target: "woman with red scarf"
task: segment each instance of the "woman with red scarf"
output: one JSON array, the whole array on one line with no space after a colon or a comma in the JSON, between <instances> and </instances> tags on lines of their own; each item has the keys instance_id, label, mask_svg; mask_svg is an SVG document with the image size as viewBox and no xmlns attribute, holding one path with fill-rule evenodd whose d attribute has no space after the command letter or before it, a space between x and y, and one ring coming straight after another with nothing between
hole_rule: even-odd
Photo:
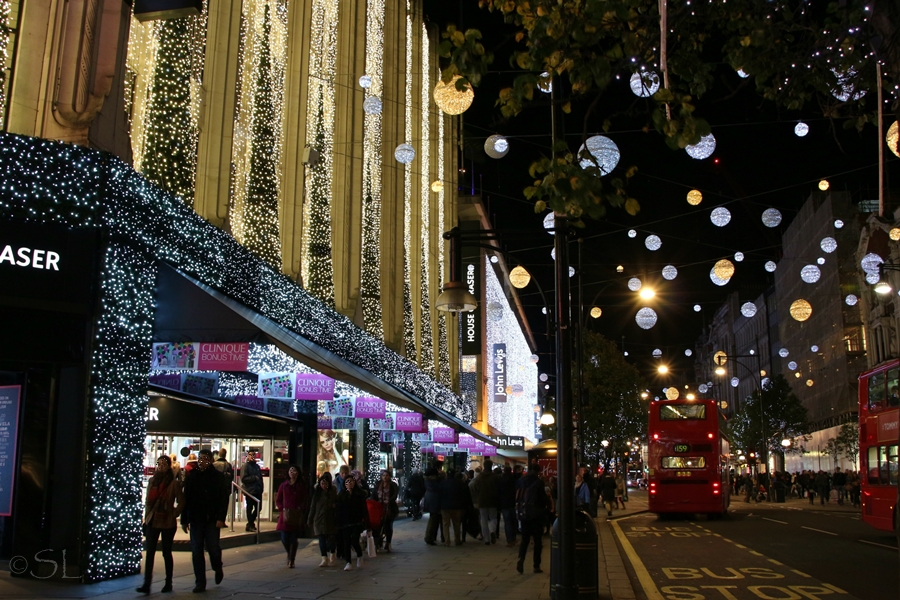
<instances>
[{"instance_id":1,"label":"woman with red scarf","mask_svg":"<svg viewBox=\"0 0 900 600\"><path fill-rule=\"evenodd\" d=\"M177 518L183 509L184 497L181 485L174 477L170 456L162 455L158 458L156 470L149 482L145 505L144 522L144 531L146 538L146 554L144 574L144 584L135 590L140 593L149 595L158 540L162 533L162 549L166 573L166 580L161 592L166 593L172 592L173 565L172 546L177 527Z\"/></svg>"}]
</instances>

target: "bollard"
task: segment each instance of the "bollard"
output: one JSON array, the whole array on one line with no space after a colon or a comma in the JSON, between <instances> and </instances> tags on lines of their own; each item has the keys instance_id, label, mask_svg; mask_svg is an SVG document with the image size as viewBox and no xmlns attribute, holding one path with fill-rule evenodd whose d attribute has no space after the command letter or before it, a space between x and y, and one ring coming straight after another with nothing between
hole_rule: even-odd
<instances>
[{"instance_id":1,"label":"bollard","mask_svg":"<svg viewBox=\"0 0 900 600\"><path fill-rule=\"evenodd\" d=\"M594 520L589 514L583 511L575 511L575 544L576 598L587 600L596 600L598 596L599 565L598 544L598 534ZM561 579L559 536L559 520L557 519L552 528L551 541L551 555L550 588L551 598L559 600L558 586Z\"/></svg>"}]
</instances>

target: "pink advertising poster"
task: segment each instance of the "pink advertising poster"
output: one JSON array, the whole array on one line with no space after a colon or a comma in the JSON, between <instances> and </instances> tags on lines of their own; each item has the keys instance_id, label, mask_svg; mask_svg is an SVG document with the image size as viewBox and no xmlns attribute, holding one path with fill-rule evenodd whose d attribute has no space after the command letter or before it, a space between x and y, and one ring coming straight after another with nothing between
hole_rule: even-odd
<instances>
[{"instance_id":1,"label":"pink advertising poster","mask_svg":"<svg viewBox=\"0 0 900 600\"><path fill-rule=\"evenodd\" d=\"M467 434L460 434L459 436L458 447L461 449L470 449L474 448L475 444L475 438Z\"/></svg>"},{"instance_id":2,"label":"pink advertising poster","mask_svg":"<svg viewBox=\"0 0 900 600\"><path fill-rule=\"evenodd\" d=\"M398 431L413 432L420 432L422 427L422 416L420 413L410 412L396 412L396 428Z\"/></svg>"},{"instance_id":3,"label":"pink advertising poster","mask_svg":"<svg viewBox=\"0 0 900 600\"><path fill-rule=\"evenodd\" d=\"M264 398L293 398L294 373L271 373L265 372L259 374L258 385L258 396Z\"/></svg>"},{"instance_id":4,"label":"pink advertising poster","mask_svg":"<svg viewBox=\"0 0 900 600\"><path fill-rule=\"evenodd\" d=\"M300 400L329 400L333 399L335 390L335 380L324 375L318 374L297 373L295 376L295 399Z\"/></svg>"},{"instance_id":5,"label":"pink advertising poster","mask_svg":"<svg viewBox=\"0 0 900 600\"><path fill-rule=\"evenodd\" d=\"M386 401L378 398L370 397L356 397L355 404L356 418L361 418L384 419L386 411Z\"/></svg>"},{"instance_id":6,"label":"pink advertising poster","mask_svg":"<svg viewBox=\"0 0 900 600\"><path fill-rule=\"evenodd\" d=\"M384 419L371 419L369 423L371 430L395 430L395 413L387 412Z\"/></svg>"},{"instance_id":7,"label":"pink advertising poster","mask_svg":"<svg viewBox=\"0 0 900 600\"><path fill-rule=\"evenodd\" d=\"M256 396L246 395L239 395L234 397L234 405L261 411L265 411L265 400Z\"/></svg>"},{"instance_id":8,"label":"pink advertising poster","mask_svg":"<svg viewBox=\"0 0 900 600\"><path fill-rule=\"evenodd\" d=\"M181 390L183 374L178 373L173 374L155 374L149 376L149 383L174 390Z\"/></svg>"},{"instance_id":9,"label":"pink advertising poster","mask_svg":"<svg viewBox=\"0 0 900 600\"><path fill-rule=\"evenodd\" d=\"M355 410L354 400L349 397L343 397L338 399L328 400L326 403L325 415L333 417L355 417L354 408Z\"/></svg>"},{"instance_id":10,"label":"pink advertising poster","mask_svg":"<svg viewBox=\"0 0 900 600\"><path fill-rule=\"evenodd\" d=\"M457 442L455 432L452 428L444 427L435 427L432 431L432 438L435 443L446 443L453 444Z\"/></svg>"},{"instance_id":11,"label":"pink advertising poster","mask_svg":"<svg viewBox=\"0 0 900 600\"><path fill-rule=\"evenodd\" d=\"M216 343L202 342L194 346L199 346L198 359L198 370L219 371L248 371L249 343Z\"/></svg>"},{"instance_id":12,"label":"pink advertising poster","mask_svg":"<svg viewBox=\"0 0 900 600\"><path fill-rule=\"evenodd\" d=\"M495 456L497 455L497 451L496 447L489 445L485 445L483 452L483 456L486 457Z\"/></svg>"}]
</instances>

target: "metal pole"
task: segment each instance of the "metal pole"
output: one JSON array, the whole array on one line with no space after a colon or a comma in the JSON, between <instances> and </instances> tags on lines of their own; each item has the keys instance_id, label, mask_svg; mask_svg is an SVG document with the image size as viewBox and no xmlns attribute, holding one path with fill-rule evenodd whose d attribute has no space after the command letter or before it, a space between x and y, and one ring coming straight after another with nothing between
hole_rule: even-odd
<instances>
[{"instance_id":1,"label":"metal pole","mask_svg":"<svg viewBox=\"0 0 900 600\"><path fill-rule=\"evenodd\" d=\"M576 359L577 371L577 396L576 413L578 417L577 443L577 455L579 464L586 463L584 444L584 394L583 371L583 341L586 318L584 314L583 293L582 250L582 238L579 236L578 243L578 294L577 331Z\"/></svg>"}]
</instances>

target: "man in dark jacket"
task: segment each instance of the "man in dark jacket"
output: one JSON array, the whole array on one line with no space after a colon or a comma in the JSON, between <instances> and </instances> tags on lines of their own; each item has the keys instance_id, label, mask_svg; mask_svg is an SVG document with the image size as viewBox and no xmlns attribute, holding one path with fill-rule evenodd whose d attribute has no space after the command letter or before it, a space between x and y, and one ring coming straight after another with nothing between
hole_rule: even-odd
<instances>
[{"instance_id":1,"label":"man in dark jacket","mask_svg":"<svg viewBox=\"0 0 900 600\"><path fill-rule=\"evenodd\" d=\"M425 492L425 481L421 470L416 469L410 477L407 484L407 491L408 505L413 521L420 519L422 516L422 510L420 504Z\"/></svg>"},{"instance_id":2,"label":"man in dark jacket","mask_svg":"<svg viewBox=\"0 0 900 600\"><path fill-rule=\"evenodd\" d=\"M474 505L478 507L483 541L487 545L496 542L495 528L497 519L497 511L499 504L498 479L493 472L493 462L489 459L485 459L483 470L469 483L469 487Z\"/></svg>"},{"instance_id":3,"label":"man in dark jacket","mask_svg":"<svg viewBox=\"0 0 900 600\"><path fill-rule=\"evenodd\" d=\"M538 476L539 468L538 463L533 463L529 466L527 474L518 480L516 494L517 512L520 519L522 536L516 568L519 573L523 573L525 560L530 539L534 539L533 564L534 573L541 573L542 536L543 532L545 510L548 502L544 484Z\"/></svg>"},{"instance_id":4,"label":"man in dark jacket","mask_svg":"<svg viewBox=\"0 0 900 600\"><path fill-rule=\"evenodd\" d=\"M511 467L505 466L498 483L499 509L503 519L506 539L507 543L507 547L514 547L516 541L518 526L518 520L515 513L516 485L517 478L513 473Z\"/></svg>"},{"instance_id":5,"label":"man in dark jacket","mask_svg":"<svg viewBox=\"0 0 900 600\"><path fill-rule=\"evenodd\" d=\"M227 482L222 474L212 466L213 458L210 450L204 449L199 452L197 467L187 474L184 490L185 506L181 516L183 529L190 534L193 567L195 575L195 594L206 590L206 565L204 551L208 552L211 565L215 573L215 584L221 583L223 576L222 554L219 542L220 529L224 528L228 504Z\"/></svg>"},{"instance_id":6,"label":"man in dark jacket","mask_svg":"<svg viewBox=\"0 0 900 600\"><path fill-rule=\"evenodd\" d=\"M462 475L451 472L439 483L440 502L442 521L442 529L444 538L448 547L452 545L450 538L450 529L452 524L455 545L461 545L460 535L463 515L465 511L465 500L464 495L467 491Z\"/></svg>"},{"instance_id":7,"label":"man in dark jacket","mask_svg":"<svg viewBox=\"0 0 900 600\"><path fill-rule=\"evenodd\" d=\"M430 467L426 470L424 478L425 484L424 510L429 513L429 519L426 527L425 540L426 544L431 545L436 545L437 532L441 527L441 522L442 518L441 513L440 492L439 487L441 479L439 472L435 467Z\"/></svg>"},{"instance_id":8,"label":"man in dark jacket","mask_svg":"<svg viewBox=\"0 0 900 600\"><path fill-rule=\"evenodd\" d=\"M257 499L262 499L263 483L261 469L257 463L255 452L251 451L247 455L247 459L241 471L241 481L243 486L247 493ZM256 530L255 522L259 511L259 503L251 498L246 496L246 512L247 520L246 531L252 532Z\"/></svg>"},{"instance_id":9,"label":"man in dark jacket","mask_svg":"<svg viewBox=\"0 0 900 600\"><path fill-rule=\"evenodd\" d=\"M608 470L604 473L599 485L601 498L607 509L607 516L612 516L612 508L615 501L617 484L612 472Z\"/></svg>"}]
</instances>

